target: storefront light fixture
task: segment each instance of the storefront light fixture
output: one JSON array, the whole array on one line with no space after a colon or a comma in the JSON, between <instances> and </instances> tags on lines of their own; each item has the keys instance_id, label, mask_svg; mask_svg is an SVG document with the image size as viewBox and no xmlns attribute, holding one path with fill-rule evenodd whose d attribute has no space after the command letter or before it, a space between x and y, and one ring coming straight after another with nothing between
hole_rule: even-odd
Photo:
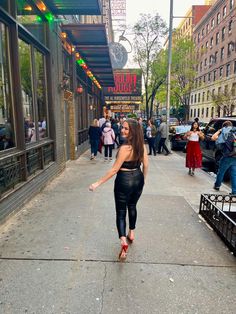
<instances>
[{"instance_id":1,"label":"storefront light fixture","mask_svg":"<svg viewBox=\"0 0 236 314\"><path fill-rule=\"evenodd\" d=\"M82 94L83 92L83 86L80 84L79 84L76 90L78 94Z\"/></svg>"},{"instance_id":2,"label":"storefront light fixture","mask_svg":"<svg viewBox=\"0 0 236 314\"><path fill-rule=\"evenodd\" d=\"M79 53L76 53L75 55L77 60L76 61L83 69L87 75L98 88L101 89L101 86L97 80L94 76L92 72L89 69L85 62L81 57Z\"/></svg>"},{"instance_id":3,"label":"storefront light fixture","mask_svg":"<svg viewBox=\"0 0 236 314\"><path fill-rule=\"evenodd\" d=\"M32 11L33 10L31 6L30 5L26 5L24 8L25 11Z\"/></svg>"},{"instance_id":4,"label":"storefront light fixture","mask_svg":"<svg viewBox=\"0 0 236 314\"><path fill-rule=\"evenodd\" d=\"M61 37L65 39L66 37L67 39L67 34L64 32L62 32L61 35Z\"/></svg>"}]
</instances>

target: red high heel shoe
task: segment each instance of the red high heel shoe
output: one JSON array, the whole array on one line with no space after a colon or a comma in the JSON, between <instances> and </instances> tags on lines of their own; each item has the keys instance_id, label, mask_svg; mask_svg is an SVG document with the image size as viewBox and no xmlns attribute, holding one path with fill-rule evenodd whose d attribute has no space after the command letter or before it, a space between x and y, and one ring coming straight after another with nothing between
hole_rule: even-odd
<instances>
[{"instance_id":1,"label":"red high heel shoe","mask_svg":"<svg viewBox=\"0 0 236 314\"><path fill-rule=\"evenodd\" d=\"M122 261L126 259L127 255L128 248L128 244L122 244L121 246L121 250L119 254L119 260Z\"/></svg>"}]
</instances>

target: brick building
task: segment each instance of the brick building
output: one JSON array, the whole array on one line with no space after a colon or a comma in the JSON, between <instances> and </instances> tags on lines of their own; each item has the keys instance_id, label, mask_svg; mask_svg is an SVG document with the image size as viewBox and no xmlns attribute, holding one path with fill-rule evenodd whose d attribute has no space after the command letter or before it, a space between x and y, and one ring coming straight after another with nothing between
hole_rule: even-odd
<instances>
[{"instance_id":1,"label":"brick building","mask_svg":"<svg viewBox=\"0 0 236 314\"><path fill-rule=\"evenodd\" d=\"M190 118L199 117L201 121L207 122L211 117L227 115L226 107L220 109L213 101L214 97L223 93L227 94L231 94L231 112L235 114L236 80L236 29L235 25L236 19L236 4L234 0L215 1L216 2L196 26L193 33L197 54L199 61L196 68L197 74L194 90L192 91L190 99Z\"/></svg>"}]
</instances>

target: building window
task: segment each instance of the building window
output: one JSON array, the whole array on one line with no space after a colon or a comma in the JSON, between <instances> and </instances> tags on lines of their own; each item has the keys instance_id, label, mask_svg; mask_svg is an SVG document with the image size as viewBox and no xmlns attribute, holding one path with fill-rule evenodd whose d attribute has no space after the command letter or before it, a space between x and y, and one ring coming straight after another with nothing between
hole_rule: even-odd
<instances>
[{"instance_id":1,"label":"building window","mask_svg":"<svg viewBox=\"0 0 236 314\"><path fill-rule=\"evenodd\" d=\"M11 100L10 75L9 74L9 59L8 42L7 38L8 28L4 24L0 22L0 151L4 150L9 149L15 146L14 122L13 117L13 108Z\"/></svg>"},{"instance_id":2,"label":"building window","mask_svg":"<svg viewBox=\"0 0 236 314\"><path fill-rule=\"evenodd\" d=\"M208 75L208 82L212 81L211 80L211 72L209 72Z\"/></svg>"},{"instance_id":3,"label":"building window","mask_svg":"<svg viewBox=\"0 0 236 314\"><path fill-rule=\"evenodd\" d=\"M194 117L196 117L196 107L194 110Z\"/></svg>"},{"instance_id":4,"label":"building window","mask_svg":"<svg viewBox=\"0 0 236 314\"><path fill-rule=\"evenodd\" d=\"M234 0L230 0L230 10L234 9L233 8L234 2Z\"/></svg>"},{"instance_id":5,"label":"building window","mask_svg":"<svg viewBox=\"0 0 236 314\"><path fill-rule=\"evenodd\" d=\"M214 116L214 107L212 107L211 110L211 118L215 117Z\"/></svg>"},{"instance_id":6,"label":"building window","mask_svg":"<svg viewBox=\"0 0 236 314\"><path fill-rule=\"evenodd\" d=\"M228 56L230 56L232 51L234 50L234 44L235 43L232 42L228 43L228 51L227 52Z\"/></svg>"},{"instance_id":7,"label":"building window","mask_svg":"<svg viewBox=\"0 0 236 314\"><path fill-rule=\"evenodd\" d=\"M190 113L191 119L193 116L193 109L191 109Z\"/></svg>"},{"instance_id":8,"label":"building window","mask_svg":"<svg viewBox=\"0 0 236 314\"><path fill-rule=\"evenodd\" d=\"M196 103L197 99L197 95L195 93L194 98L194 103Z\"/></svg>"},{"instance_id":9,"label":"building window","mask_svg":"<svg viewBox=\"0 0 236 314\"><path fill-rule=\"evenodd\" d=\"M198 104L200 101L200 93L198 93Z\"/></svg>"},{"instance_id":10,"label":"building window","mask_svg":"<svg viewBox=\"0 0 236 314\"><path fill-rule=\"evenodd\" d=\"M215 25L215 20L213 18L211 21L211 29L213 29Z\"/></svg>"},{"instance_id":11,"label":"building window","mask_svg":"<svg viewBox=\"0 0 236 314\"><path fill-rule=\"evenodd\" d=\"M220 36L218 31L216 34L216 46L219 42L219 40Z\"/></svg>"},{"instance_id":12,"label":"building window","mask_svg":"<svg viewBox=\"0 0 236 314\"><path fill-rule=\"evenodd\" d=\"M205 45L206 49L208 49L208 40Z\"/></svg>"},{"instance_id":13,"label":"building window","mask_svg":"<svg viewBox=\"0 0 236 314\"><path fill-rule=\"evenodd\" d=\"M230 74L230 63L226 65L226 76L227 78Z\"/></svg>"},{"instance_id":14,"label":"building window","mask_svg":"<svg viewBox=\"0 0 236 314\"><path fill-rule=\"evenodd\" d=\"M48 136L47 109L47 100L46 91L47 93L46 80L45 59L44 55L35 48L28 43L21 39L19 39L19 58L21 81L22 96L23 112L24 116L25 138L25 143L31 143L44 138Z\"/></svg>"},{"instance_id":15,"label":"building window","mask_svg":"<svg viewBox=\"0 0 236 314\"><path fill-rule=\"evenodd\" d=\"M214 97L215 93L215 89L213 89L212 92L212 97Z\"/></svg>"},{"instance_id":16,"label":"building window","mask_svg":"<svg viewBox=\"0 0 236 314\"><path fill-rule=\"evenodd\" d=\"M204 74L203 79L204 84L206 81L206 76Z\"/></svg>"},{"instance_id":17,"label":"building window","mask_svg":"<svg viewBox=\"0 0 236 314\"><path fill-rule=\"evenodd\" d=\"M222 41L224 41L225 37L225 27L223 27L222 30Z\"/></svg>"},{"instance_id":18,"label":"building window","mask_svg":"<svg viewBox=\"0 0 236 314\"><path fill-rule=\"evenodd\" d=\"M209 108L207 106L206 111L206 118L208 118L209 112Z\"/></svg>"},{"instance_id":19,"label":"building window","mask_svg":"<svg viewBox=\"0 0 236 314\"><path fill-rule=\"evenodd\" d=\"M210 95L210 91L208 89L207 94L207 101L209 101Z\"/></svg>"},{"instance_id":20,"label":"building window","mask_svg":"<svg viewBox=\"0 0 236 314\"><path fill-rule=\"evenodd\" d=\"M226 6L224 6L223 9L223 19L226 15L227 11L226 10Z\"/></svg>"},{"instance_id":21,"label":"building window","mask_svg":"<svg viewBox=\"0 0 236 314\"><path fill-rule=\"evenodd\" d=\"M198 33L198 38L197 36L198 40L198 44L200 41L200 33Z\"/></svg>"},{"instance_id":22,"label":"building window","mask_svg":"<svg viewBox=\"0 0 236 314\"><path fill-rule=\"evenodd\" d=\"M207 24L206 27L206 33L210 32L209 31L209 24Z\"/></svg>"},{"instance_id":23,"label":"building window","mask_svg":"<svg viewBox=\"0 0 236 314\"><path fill-rule=\"evenodd\" d=\"M206 101L205 100L205 92L203 92L202 95L202 102Z\"/></svg>"},{"instance_id":24,"label":"building window","mask_svg":"<svg viewBox=\"0 0 236 314\"><path fill-rule=\"evenodd\" d=\"M191 95L191 104L193 104L193 95Z\"/></svg>"},{"instance_id":25,"label":"building window","mask_svg":"<svg viewBox=\"0 0 236 314\"><path fill-rule=\"evenodd\" d=\"M217 72L218 71L214 70L213 75L213 81L215 81L216 80Z\"/></svg>"},{"instance_id":26,"label":"building window","mask_svg":"<svg viewBox=\"0 0 236 314\"><path fill-rule=\"evenodd\" d=\"M197 116L200 117L200 108L198 108L197 112L198 112Z\"/></svg>"},{"instance_id":27,"label":"building window","mask_svg":"<svg viewBox=\"0 0 236 314\"><path fill-rule=\"evenodd\" d=\"M216 50L215 55L214 63L217 63L218 54L218 50L217 52Z\"/></svg>"},{"instance_id":28,"label":"building window","mask_svg":"<svg viewBox=\"0 0 236 314\"><path fill-rule=\"evenodd\" d=\"M200 66L200 71L202 71L202 65L203 63L201 61Z\"/></svg>"},{"instance_id":29,"label":"building window","mask_svg":"<svg viewBox=\"0 0 236 314\"><path fill-rule=\"evenodd\" d=\"M204 37L204 27L202 30L202 37Z\"/></svg>"},{"instance_id":30,"label":"building window","mask_svg":"<svg viewBox=\"0 0 236 314\"><path fill-rule=\"evenodd\" d=\"M207 57L204 61L204 65L206 68L207 64Z\"/></svg>"},{"instance_id":31,"label":"building window","mask_svg":"<svg viewBox=\"0 0 236 314\"><path fill-rule=\"evenodd\" d=\"M223 67L220 67L219 73L220 71L219 76L221 79L223 75Z\"/></svg>"},{"instance_id":32,"label":"building window","mask_svg":"<svg viewBox=\"0 0 236 314\"><path fill-rule=\"evenodd\" d=\"M220 95L221 91L221 87L219 87L218 90L218 95Z\"/></svg>"},{"instance_id":33,"label":"building window","mask_svg":"<svg viewBox=\"0 0 236 314\"><path fill-rule=\"evenodd\" d=\"M236 61L234 61L234 74L236 74Z\"/></svg>"},{"instance_id":34,"label":"building window","mask_svg":"<svg viewBox=\"0 0 236 314\"><path fill-rule=\"evenodd\" d=\"M214 47L213 46L213 41L214 43L213 37L211 37L210 44L210 48Z\"/></svg>"},{"instance_id":35,"label":"building window","mask_svg":"<svg viewBox=\"0 0 236 314\"><path fill-rule=\"evenodd\" d=\"M224 47L222 47L221 50L221 61L224 57Z\"/></svg>"},{"instance_id":36,"label":"building window","mask_svg":"<svg viewBox=\"0 0 236 314\"><path fill-rule=\"evenodd\" d=\"M232 28L233 22L231 19L229 22L228 30L230 34L232 32Z\"/></svg>"},{"instance_id":37,"label":"building window","mask_svg":"<svg viewBox=\"0 0 236 314\"><path fill-rule=\"evenodd\" d=\"M221 16L219 12L217 15L217 24L221 23L220 22L220 20Z\"/></svg>"},{"instance_id":38,"label":"building window","mask_svg":"<svg viewBox=\"0 0 236 314\"><path fill-rule=\"evenodd\" d=\"M202 80L200 76L199 81L199 86L200 88L202 84Z\"/></svg>"}]
</instances>

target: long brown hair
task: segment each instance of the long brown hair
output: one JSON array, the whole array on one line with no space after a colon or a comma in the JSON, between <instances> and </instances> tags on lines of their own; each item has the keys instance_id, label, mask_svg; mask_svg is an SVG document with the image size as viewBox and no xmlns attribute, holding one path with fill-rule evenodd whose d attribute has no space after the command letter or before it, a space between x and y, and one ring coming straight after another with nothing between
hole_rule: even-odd
<instances>
[{"instance_id":1,"label":"long brown hair","mask_svg":"<svg viewBox=\"0 0 236 314\"><path fill-rule=\"evenodd\" d=\"M140 162L144 161L143 160L144 152L144 138L143 134L142 127L138 121L134 119L128 119L124 121L127 122L129 126L129 134L127 138L127 144L132 146L133 152L133 160Z\"/></svg>"}]
</instances>

